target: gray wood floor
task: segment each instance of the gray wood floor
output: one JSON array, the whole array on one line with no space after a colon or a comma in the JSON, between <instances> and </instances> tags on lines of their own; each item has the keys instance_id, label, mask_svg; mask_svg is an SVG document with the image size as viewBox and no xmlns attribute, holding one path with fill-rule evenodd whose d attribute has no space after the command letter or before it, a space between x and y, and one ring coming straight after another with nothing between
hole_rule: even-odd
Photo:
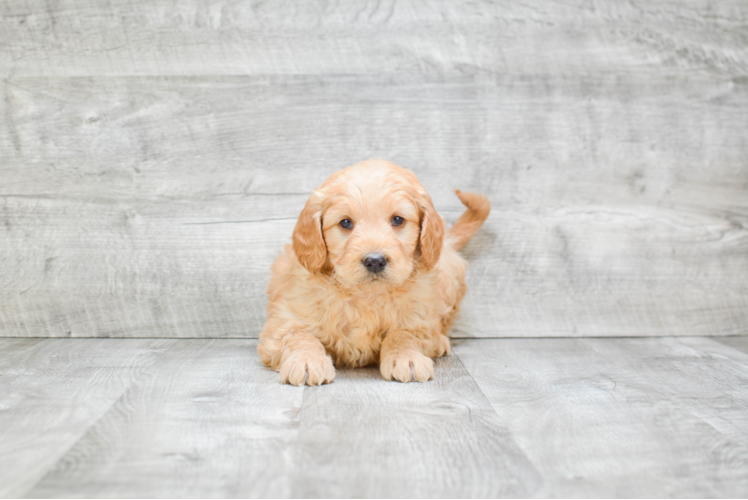
<instances>
[{"instance_id":1,"label":"gray wood floor","mask_svg":"<svg viewBox=\"0 0 748 500\"><path fill-rule=\"evenodd\" d=\"M461 337L719 335L748 335L748 3L744 0L523 0L364 0L289 2L254 0L2 0L0 12L0 337L257 337L264 321L265 288L273 256L288 239L307 195L333 171L371 157L386 158L416 171L446 219L453 222L462 209L452 189L485 191L495 208L483 229L467 248L469 292L453 334Z\"/></svg>"},{"instance_id":2,"label":"gray wood floor","mask_svg":"<svg viewBox=\"0 0 748 500\"><path fill-rule=\"evenodd\" d=\"M480 339L455 341L454 355L436 362L437 378L426 384L401 384L381 381L376 368L340 371L333 385L303 389L278 384L278 375L262 367L255 353L256 339L0 339L0 497L305 497L745 497L748 493L748 337L717 338L683 337L636 339Z\"/></svg>"}]
</instances>

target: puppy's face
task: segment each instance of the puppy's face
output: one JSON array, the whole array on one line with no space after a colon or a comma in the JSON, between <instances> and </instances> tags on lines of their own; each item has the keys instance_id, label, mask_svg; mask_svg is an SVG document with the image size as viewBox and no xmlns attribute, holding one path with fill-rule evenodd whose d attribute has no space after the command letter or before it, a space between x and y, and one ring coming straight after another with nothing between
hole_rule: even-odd
<instances>
[{"instance_id":1,"label":"puppy's face","mask_svg":"<svg viewBox=\"0 0 748 500\"><path fill-rule=\"evenodd\" d=\"M442 242L443 226L441 219L436 213L428 195L412 173L383 160L371 160L343 170L333 175L312 194L300 217L294 232L294 250L301 263L311 272L331 271L342 285L350 287L384 284L399 286L407 280L419 264L429 270L438 260Z\"/></svg>"},{"instance_id":2,"label":"puppy's face","mask_svg":"<svg viewBox=\"0 0 748 500\"><path fill-rule=\"evenodd\" d=\"M330 262L339 281L349 286L370 282L382 281L400 285L413 273L414 258L420 233L420 215L415 200L398 185L387 185L386 180L373 178L365 182L343 184L338 192L329 200L330 204L323 213L322 230Z\"/></svg>"}]
</instances>

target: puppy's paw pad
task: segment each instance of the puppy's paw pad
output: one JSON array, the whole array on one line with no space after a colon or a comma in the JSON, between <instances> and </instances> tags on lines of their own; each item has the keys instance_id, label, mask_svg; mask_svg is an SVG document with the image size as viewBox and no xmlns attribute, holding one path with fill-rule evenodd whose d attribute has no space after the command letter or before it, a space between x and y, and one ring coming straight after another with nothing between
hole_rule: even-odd
<instances>
[{"instance_id":1,"label":"puppy's paw pad","mask_svg":"<svg viewBox=\"0 0 748 500\"><path fill-rule=\"evenodd\" d=\"M284 360L280 367L280 373L281 383L286 383L297 386L306 385L314 386L332 382L335 376L335 370L330 356L318 354L313 355L307 354L301 355L293 355Z\"/></svg>"},{"instance_id":2,"label":"puppy's paw pad","mask_svg":"<svg viewBox=\"0 0 748 500\"><path fill-rule=\"evenodd\" d=\"M412 351L408 351L385 357L380 364L380 370L383 377L387 380L394 380L402 382L412 382L410 381L424 382L433 379L434 375L434 365L433 360L418 352Z\"/></svg>"}]
</instances>

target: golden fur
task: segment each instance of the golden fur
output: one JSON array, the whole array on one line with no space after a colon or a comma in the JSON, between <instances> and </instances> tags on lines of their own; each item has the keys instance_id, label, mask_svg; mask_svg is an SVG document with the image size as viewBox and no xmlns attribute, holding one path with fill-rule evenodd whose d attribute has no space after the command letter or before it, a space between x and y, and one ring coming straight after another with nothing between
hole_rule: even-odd
<instances>
[{"instance_id":1,"label":"golden fur","mask_svg":"<svg viewBox=\"0 0 748 500\"><path fill-rule=\"evenodd\" d=\"M269 288L268 318L260 337L259 354L263 363L279 372L283 383L316 385L331 382L335 375L335 367L359 367L378 362L384 379L405 382L430 380L435 372L432 358L450 354L450 343L447 335L466 290L464 279L467 263L457 252L475 233L488 216L490 205L486 196L455 191L467 209L445 236L443 221L436 212L430 198L413 173L384 160L368 160L335 173L311 195L300 215L293 234L293 244L286 246L274 263ZM369 273L362 260L373 252L386 256L386 265L380 274ZM393 216L403 217L404 222L398 226L393 224ZM349 219L353 227L347 230L339 222Z\"/></svg>"}]
</instances>

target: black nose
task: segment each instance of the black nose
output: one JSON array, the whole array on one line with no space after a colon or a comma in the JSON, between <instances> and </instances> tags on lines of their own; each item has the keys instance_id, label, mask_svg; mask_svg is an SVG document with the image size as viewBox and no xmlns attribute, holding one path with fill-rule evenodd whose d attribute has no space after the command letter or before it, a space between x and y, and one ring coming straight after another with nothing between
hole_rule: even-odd
<instances>
[{"instance_id":1,"label":"black nose","mask_svg":"<svg viewBox=\"0 0 748 500\"><path fill-rule=\"evenodd\" d=\"M374 273L378 273L382 272L386 265L387 261L383 254L371 254L364 258L363 263L369 272Z\"/></svg>"}]
</instances>

